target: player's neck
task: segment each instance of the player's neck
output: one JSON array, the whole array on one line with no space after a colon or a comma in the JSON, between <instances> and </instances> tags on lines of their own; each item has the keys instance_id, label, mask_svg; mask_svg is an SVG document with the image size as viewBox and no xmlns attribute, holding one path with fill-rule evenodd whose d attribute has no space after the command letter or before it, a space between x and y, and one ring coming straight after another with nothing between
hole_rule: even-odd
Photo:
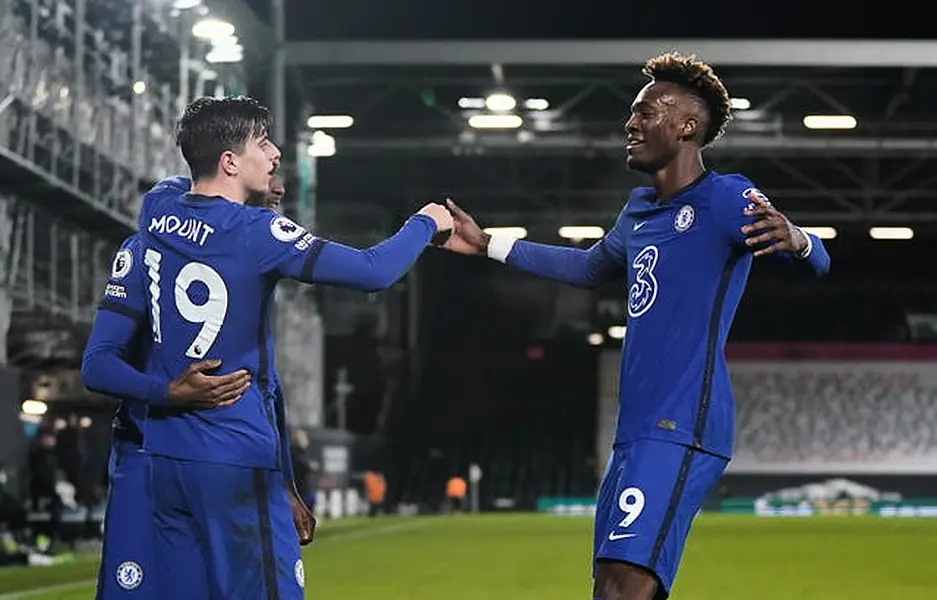
<instances>
[{"instance_id":1,"label":"player's neck","mask_svg":"<svg viewBox=\"0 0 937 600\"><path fill-rule=\"evenodd\" d=\"M666 202L685 188L691 185L704 173L705 169L700 152L681 152L665 167L653 174L652 181L660 202Z\"/></svg>"},{"instance_id":2,"label":"player's neck","mask_svg":"<svg viewBox=\"0 0 937 600\"><path fill-rule=\"evenodd\" d=\"M240 204L244 204L246 200L243 186L232 180L220 177L208 179L202 179L193 183L191 193L211 197L222 197L232 202Z\"/></svg>"}]
</instances>

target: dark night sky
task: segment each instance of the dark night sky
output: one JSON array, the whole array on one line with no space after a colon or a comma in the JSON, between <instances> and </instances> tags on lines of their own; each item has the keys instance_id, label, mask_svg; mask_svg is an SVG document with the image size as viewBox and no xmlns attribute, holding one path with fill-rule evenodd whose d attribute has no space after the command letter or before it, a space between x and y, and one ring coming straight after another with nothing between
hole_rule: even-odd
<instances>
[{"instance_id":1,"label":"dark night sky","mask_svg":"<svg viewBox=\"0 0 937 600\"><path fill-rule=\"evenodd\" d=\"M787 2L667 2L648 0L642 2L581 0L561 2L515 0L287 0L289 36L293 39L546 38L767 38L934 38L932 20L924 16L925 3L910 11L898 10L901 4L874 3L860 11L860 3L791 1ZM266 19L268 0L244 0Z\"/></svg>"}]
</instances>

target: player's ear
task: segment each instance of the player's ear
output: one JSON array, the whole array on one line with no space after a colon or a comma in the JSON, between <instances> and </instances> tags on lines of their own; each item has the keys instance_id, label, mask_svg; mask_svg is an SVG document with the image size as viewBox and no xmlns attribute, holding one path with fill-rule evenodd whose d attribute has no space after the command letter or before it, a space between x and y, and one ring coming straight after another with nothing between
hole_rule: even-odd
<instances>
[{"instance_id":1,"label":"player's ear","mask_svg":"<svg viewBox=\"0 0 937 600\"><path fill-rule=\"evenodd\" d=\"M684 118L681 128L680 133L681 140L691 140L696 138L700 125L700 119L693 115L689 115Z\"/></svg>"},{"instance_id":2,"label":"player's ear","mask_svg":"<svg viewBox=\"0 0 937 600\"><path fill-rule=\"evenodd\" d=\"M228 176L236 176L238 172L238 166L237 157L235 153L231 151L226 151L222 153L219 162L219 167L222 173Z\"/></svg>"}]
</instances>

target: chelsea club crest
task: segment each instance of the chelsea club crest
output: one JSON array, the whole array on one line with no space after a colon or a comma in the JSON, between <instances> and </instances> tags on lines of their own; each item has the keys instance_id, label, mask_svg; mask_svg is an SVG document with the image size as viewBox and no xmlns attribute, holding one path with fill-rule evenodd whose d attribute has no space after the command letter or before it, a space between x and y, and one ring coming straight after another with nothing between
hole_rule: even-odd
<instances>
[{"instance_id":1,"label":"chelsea club crest","mask_svg":"<svg viewBox=\"0 0 937 600\"><path fill-rule=\"evenodd\" d=\"M118 585L125 590L133 590L140 586L143 580L143 571L138 563L131 561L125 561L119 565L116 571L116 577Z\"/></svg>"},{"instance_id":2,"label":"chelsea club crest","mask_svg":"<svg viewBox=\"0 0 937 600\"><path fill-rule=\"evenodd\" d=\"M674 228L679 232L685 232L691 227L694 221L695 215L694 208L688 204L681 207L676 214L674 220Z\"/></svg>"},{"instance_id":3,"label":"chelsea club crest","mask_svg":"<svg viewBox=\"0 0 937 600\"><path fill-rule=\"evenodd\" d=\"M294 574L296 581L300 588L305 588L305 578L304 565L301 558L296 560L294 564Z\"/></svg>"}]
</instances>

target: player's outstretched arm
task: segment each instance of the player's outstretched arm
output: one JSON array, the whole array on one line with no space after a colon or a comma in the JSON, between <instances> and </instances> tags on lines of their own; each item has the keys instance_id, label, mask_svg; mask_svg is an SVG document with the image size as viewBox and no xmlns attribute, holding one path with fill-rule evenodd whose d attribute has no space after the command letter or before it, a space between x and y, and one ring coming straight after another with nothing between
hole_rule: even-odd
<instances>
[{"instance_id":1,"label":"player's outstretched arm","mask_svg":"<svg viewBox=\"0 0 937 600\"><path fill-rule=\"evenodd\" d=\"M444 233L453 229L452 218L446 208L438 204L428 204L404 224L393 236L370 248L357 249L338 243L315 237L284 217L276 216L270 221L271 212L263 211L255 218L248 238L258 259L261 272L310 283L320 283L369 292L387 289L400 280L413 265L437 233Z\"/></svg>"},{"instance_id":2,"label":"player's outstretched arm","mask_svg":"<svg viewBox=\"0 0 937 600\"><path fill-rule=\"evenodd\" d=\"M588 249L582 249L529 242L501 236L492 236L484 232L471 216L449 199L447 203L455 221L454 233L444 246L448 250L462 254L486 256L542 277L584 288L596 287L624 274L625 248L623 239L619 234L617 225L605 238Z\"/></svg>"}]
</instances>

